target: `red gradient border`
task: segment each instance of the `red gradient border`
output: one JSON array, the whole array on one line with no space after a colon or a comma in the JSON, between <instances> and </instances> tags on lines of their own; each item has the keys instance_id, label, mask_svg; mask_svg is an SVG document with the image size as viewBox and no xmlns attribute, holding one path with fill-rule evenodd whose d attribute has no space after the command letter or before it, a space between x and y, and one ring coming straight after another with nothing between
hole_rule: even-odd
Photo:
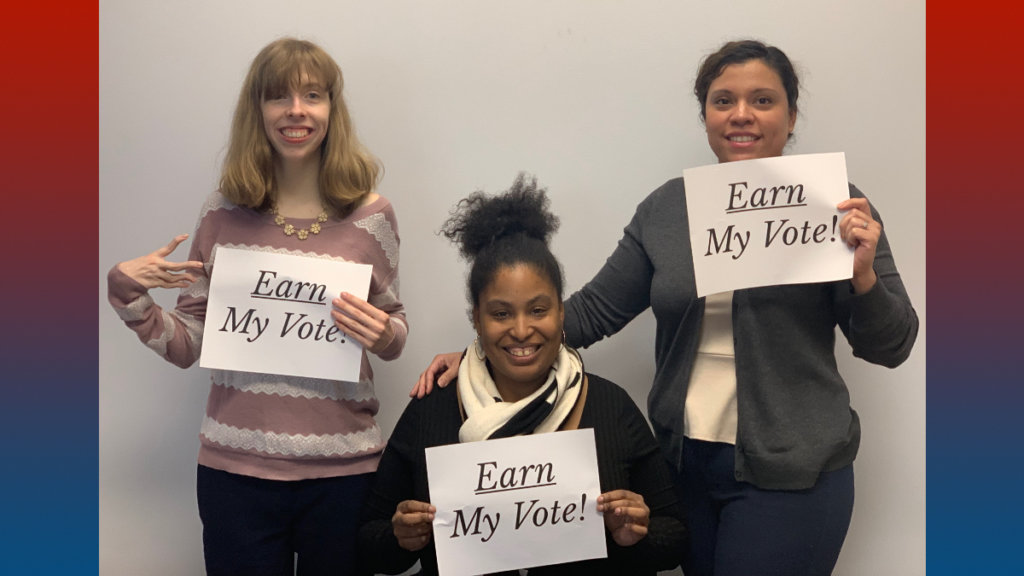
<instances>
[{"instance_id":1,"label":"red gradient border","mask_svg":"<svg viewBox=\"0 0 1024 576\"><path fill-rule=\"evenodd\" d=\"M98 386L98 285L98 12L96 3L21 3L4 6L4 33L0 35L3 125L0 146L1 229L3 233L2 326L0 333L0 434L3 440L3 472L0 476L0 550L0 574L94 574L98 563Z\"/></svg>"},{"instance_id":2,"label":"red gradient border","mask_svg":"<svg viewBox=\"0 0 1024 576\"><path fill-rule=\"evenodd\" d=\"M1024 437L1024 378L1020 364L1024 307L1021 287L1024 276L1024 259L1017 236L1024 228L1021 218L1024 190L1020 173L1024 148L1016 138L1024 132L1024 62L1020 55L1022 8L1018 2L928 2L927 9L927 190L928 371L927 542L929 572L935 574L1024 574L1024 559L1020 553L1020 515L1024 508L1024 471L1021 442ZM893 105L916 105L893 95Z\"/></svg>"}]
</instances>

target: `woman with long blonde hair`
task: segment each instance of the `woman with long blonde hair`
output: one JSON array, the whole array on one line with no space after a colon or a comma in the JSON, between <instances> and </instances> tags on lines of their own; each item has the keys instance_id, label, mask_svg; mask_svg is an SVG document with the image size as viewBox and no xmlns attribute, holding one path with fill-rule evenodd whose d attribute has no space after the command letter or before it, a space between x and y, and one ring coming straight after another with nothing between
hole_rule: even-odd
<instances>
[{"instance_id":1,"label":"woman with long blonde hair","mask_svg":"<svg viewBox=\"0 0 1024 576\"><path fill-rule=\"evenodd\" d=\"M401 354L409 330L398 292L398 237L396 216L389 201L375 192L380 164L357 140L343 97L343 78L340 68L324 50L309 41L286 38L271 42L254 58L239 96L219 188L202 206L187 262L173 262L166 259L189 235L180 235L156 252L115 265L108 275L109 300L122 319L148 347L179 367L189 367L199 358L211 278L218 246L373 265L368 300L344 292L333 299L332 319L340 333L364 346L359 381L349 382L230 370L212 370L210 395L201 428L197 489L208 575L263 575L304 574L354 574L355 535L358 513L384 447L384 439L374 417L378 409L367 351L389 361ZM168 311L155 304L148 291L154 288L181 288L176 307Z\"/></svg>"}]
</instances>

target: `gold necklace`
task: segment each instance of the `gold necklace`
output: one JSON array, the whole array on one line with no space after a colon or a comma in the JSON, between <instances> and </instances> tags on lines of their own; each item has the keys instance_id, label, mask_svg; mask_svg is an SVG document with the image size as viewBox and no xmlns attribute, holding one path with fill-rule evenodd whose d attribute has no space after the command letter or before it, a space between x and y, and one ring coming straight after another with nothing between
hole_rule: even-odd
<instances>
[{"instance_id":1,"label":"gold necklace","mask_svg":"<svg viewBox=\"0 0 1024 576\"><path fill-rule=\"evenodd\" d=\"M275 224L283 228L284 234L288 236L297 235L299 240L303 240L307 239L310 233L315 234L319 234L321 230L321 224L327 221L329 217L326 210L322 210L313 223L307 228L297 229L292 223L287 223L285 218L279 212L276 206L271 206L269 213L275 216L274 220Z\"/></svg>"}]
</instances>

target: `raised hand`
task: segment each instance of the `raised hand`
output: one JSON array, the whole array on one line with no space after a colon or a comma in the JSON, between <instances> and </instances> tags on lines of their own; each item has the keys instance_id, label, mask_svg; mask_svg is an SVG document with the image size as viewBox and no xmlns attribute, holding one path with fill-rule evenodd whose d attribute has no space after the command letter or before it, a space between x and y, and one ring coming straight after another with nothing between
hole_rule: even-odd
<instances>
[{"instance_id":1,"label":"raised hand","mask_svg":"<svg viewBox=\"0 0 1024 576\"><path fill-rule=\"evenodd\" d=\"M869 202L864 198L851 198L837 205L838 209L846 212L839 224L841 237L848 245L854 248L854 265L853 276L851 280L855 293L862 294L870 290L878 279L873 268L873 263L878 243L882 230L882 224L874 220L872 216Z\"/></svg>"},{"instance_id":2,"label":"raised hand","mask_svg":"<svg viewBox=\"0 0 1024 576\"><path fill-rule=\"evenodd\" d=\"M143 286L148 290L156 287L163 288L183 288L195 282L196 276L189 271L202 270L204 263L197 261L171 262L166 259L178 246L182 242L188 238L189 234L183 234L175 237L165 246L147 255L117 264L119 270Z\"/></svg>"}]
</instances>

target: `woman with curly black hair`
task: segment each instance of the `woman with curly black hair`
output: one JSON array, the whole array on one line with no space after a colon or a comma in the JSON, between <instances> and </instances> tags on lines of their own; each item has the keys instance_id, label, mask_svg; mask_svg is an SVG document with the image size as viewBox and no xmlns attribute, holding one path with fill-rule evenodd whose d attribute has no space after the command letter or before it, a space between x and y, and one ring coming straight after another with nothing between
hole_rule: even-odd
<instances>
[{"instance_id":1,"label":"woman with curly black hair","mask_svg":"<svg viewBox=\"0 0 1024 576\"><path fill-rule=\"evenodd\" d=\"M646 421L626 392L614 383L585 372L580 355L563 343L563 274L547 243L559 220L548 211L545 190L537 188L536 180L520 174L510 190L491 198L478 191L462 201L441 232L459 247L462 256L471 262L467 294L477 338L462 356L455 385L411 401L397 424L381 460L377 481L369 496L359 546L372 570L398 574L420 559L424 574L438 573L432 530L434 513L427 481L425 449L434 446L584 428L594 429L601 490L597 508L603 513L609 557L529 570L531 574L651 574L673 568L686 538L669 473Z\"/></svg>"}]
</instances>

